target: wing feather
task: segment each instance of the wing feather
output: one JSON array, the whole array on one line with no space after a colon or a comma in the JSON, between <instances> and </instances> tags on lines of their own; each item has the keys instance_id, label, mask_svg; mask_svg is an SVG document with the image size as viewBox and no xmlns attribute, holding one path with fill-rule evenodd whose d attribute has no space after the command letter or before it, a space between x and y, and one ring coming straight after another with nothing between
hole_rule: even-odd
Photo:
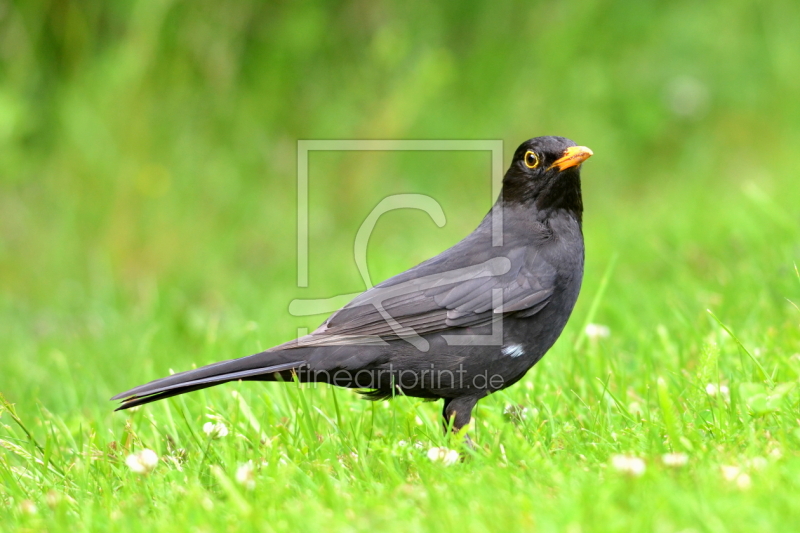
<instances>
[{"instance_id":1,"label":"wing feather","mask_svg":"<svg viewBox=\"0 0 800 533\"><path fill-rule=\"evenodd\" d=\"M528 246L505 248L485 246L484 257L471 257L464 253L459 254L456 246L445 259L439 256L380 284L360 295L333 315L313 333L297 341L303 344L317 345L359 343L366 339L370 342L386 342L415 334L419 335L487 324L501 315L532 316L541 310L548 302L556 282L556 269L539 256L535 248Z\"/></svg>"}]
</instances>

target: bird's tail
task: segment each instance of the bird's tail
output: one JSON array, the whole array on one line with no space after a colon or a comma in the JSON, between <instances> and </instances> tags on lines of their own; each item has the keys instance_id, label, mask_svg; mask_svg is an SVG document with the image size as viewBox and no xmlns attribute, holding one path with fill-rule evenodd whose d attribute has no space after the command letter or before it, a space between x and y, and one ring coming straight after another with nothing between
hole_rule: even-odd
<instances>
[{"instance_id":1,"label":"bird's tail","mask_svg":"<svg viewBox=\"0 0 800 533\"><path fill-rule=\"evenodd\" d=\"M120 400L124 402L115 410L122 410L170 397L232 381L243 380L274 380L279 373L295 370L303 366L306 362L301 360L284 362L288 351L267 351L250 356L217 363L196 369L175 374L134 388L114 396L111 400Z\"/></svg>"}]
</instances>

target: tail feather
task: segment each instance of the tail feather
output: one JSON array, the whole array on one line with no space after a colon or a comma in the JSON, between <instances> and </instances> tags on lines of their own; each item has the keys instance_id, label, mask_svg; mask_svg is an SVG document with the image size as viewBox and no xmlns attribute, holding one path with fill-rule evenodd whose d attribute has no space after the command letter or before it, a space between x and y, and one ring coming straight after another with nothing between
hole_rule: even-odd
<instances>
[{"instance_id":1,"label":"tail feather","mask_svg":"<svg viewBox=\"0 0 800 533\"><path fill-rule=\"evenodd\" d=\"M151 395L137 396L125 399L121 405L114 410L119 411L175 396L209 387L210 385L197 385L199 386L194 386L179 388L159 393L155 393Z\"/></svg>"},{"instance_id":2,"label":"tail feather","mask_svg":"<svg viewBox=\"0 0 800 533\"><path fill-rule=\"evenodd\" d=\"M114 396L111 400L123 400L123 404L116 410L128 408L184 393L209 387L222 383L239 380L253 380L260 376L264 376L298 368L303 365L305 361L294 361L279 363L275 360L275 352L262 352L251 356L213 364L197 369L179 373L134 388Z\"/></svg>"}]
</instances>

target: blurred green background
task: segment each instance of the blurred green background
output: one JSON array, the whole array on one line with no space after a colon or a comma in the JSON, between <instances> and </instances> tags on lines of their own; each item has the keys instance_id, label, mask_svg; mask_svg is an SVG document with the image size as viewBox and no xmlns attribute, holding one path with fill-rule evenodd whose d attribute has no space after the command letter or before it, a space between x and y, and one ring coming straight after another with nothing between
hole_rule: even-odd
<instances>
[{"instance_id":1,"label":"blurred green background","mask_svg":"<svg viewBox=\"0 0 800 533\"><path fill-rule=\"evenodd\" d=\"M799 522L800 428L800 276L795 265L800 258L800 3L795 0L443 2L283 2L0 0L0 510L0 530L53 531L246 531L414 531L681 532L779 531ZM563 135L595 150L583 167L587 259L583 290L569 324L547 357L517 385L480 401L471 431L479 448L470 451L439 433L439 406L407 400L369 404L348 391L251 383L221 386L118 414L107 398L140 383L198 365L253 353L292 338L325 317L291 317L288 302L363 291L352 253L357 229L378 201L394 193L425 193L441 203L448 223L440 229L421 210L392 211L379 220L367 253L374 283L443 251L472 230L491 206L489 152L312 152L309 164L309 287L297 288L297 141L303 139L501 139L507 164L518 143L538 135ZM162 460L148 477L132 472L125 459L148 447ZM444 445L460 449L467 460L448 466L429 460L429 449ZM214 443L200 431L209 420L227 424L231 435ZM636 457L647 470L641 477L619 466L620 455ZM586 339L584 324L608 325L609 337ZM705 311L709 309L736 334L742 347ZM239 477L242 467L254 477L252 491Z\"/></svg>"},{"instance_id":2,"label":"blurred green background","mask_svg":"<svg viewBox=\"0 0 800 533\"><path fill-rule=\"evenodd\" d=\"M488 153L312 153L310 165L310 285L296 288L296 144L298 139L503 139L507 158L525 138L547 134L564 135L596 151L584 168L587 270L584 294L575 313L582 317L612 255L620 258L598 318L624 336L619 360L634 370L640 364L636 346L655 335L655 325L705 324L708 306L741 328L752 322L797 326L785 298L798 294L792 264L799 255L800 40L796 28L800 7L795 1L623 2L580 0L561 2L269 2L8 0L0 2L0 387L9 400L32 406L35 400L58 412L104 408L107 396L167 371L242 355L294 337L297 327L315 327L323 317L293 318L287 313L288 301L363 290L351 253L357 227L382 197L399 192L425 193L441 202L449 222L439 230L422 211L392 212L381 219L368 250L373 281L381 280L445 249L471 230L491 205ZM681 340L689 351L702 341L688 333Z\"/></svg>"}]
</instances>

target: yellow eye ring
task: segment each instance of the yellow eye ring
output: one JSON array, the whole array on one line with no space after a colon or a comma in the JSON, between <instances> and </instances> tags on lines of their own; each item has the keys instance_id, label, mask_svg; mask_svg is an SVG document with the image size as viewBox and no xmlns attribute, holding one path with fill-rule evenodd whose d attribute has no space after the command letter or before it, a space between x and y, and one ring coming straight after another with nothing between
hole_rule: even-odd
<instances>
[{"instance_id":1,"label":"yellow eye ring","mask_svg":"<svg viewBox=\"0 0 800 533\"><path fill-rule=\"evenodd\" d=\"M525 165L530 169L534 169L538 167L540 162L538 156L535 152L531 151L527 151L525 155L523 160Z\"/></svg>"}]
</instances>

